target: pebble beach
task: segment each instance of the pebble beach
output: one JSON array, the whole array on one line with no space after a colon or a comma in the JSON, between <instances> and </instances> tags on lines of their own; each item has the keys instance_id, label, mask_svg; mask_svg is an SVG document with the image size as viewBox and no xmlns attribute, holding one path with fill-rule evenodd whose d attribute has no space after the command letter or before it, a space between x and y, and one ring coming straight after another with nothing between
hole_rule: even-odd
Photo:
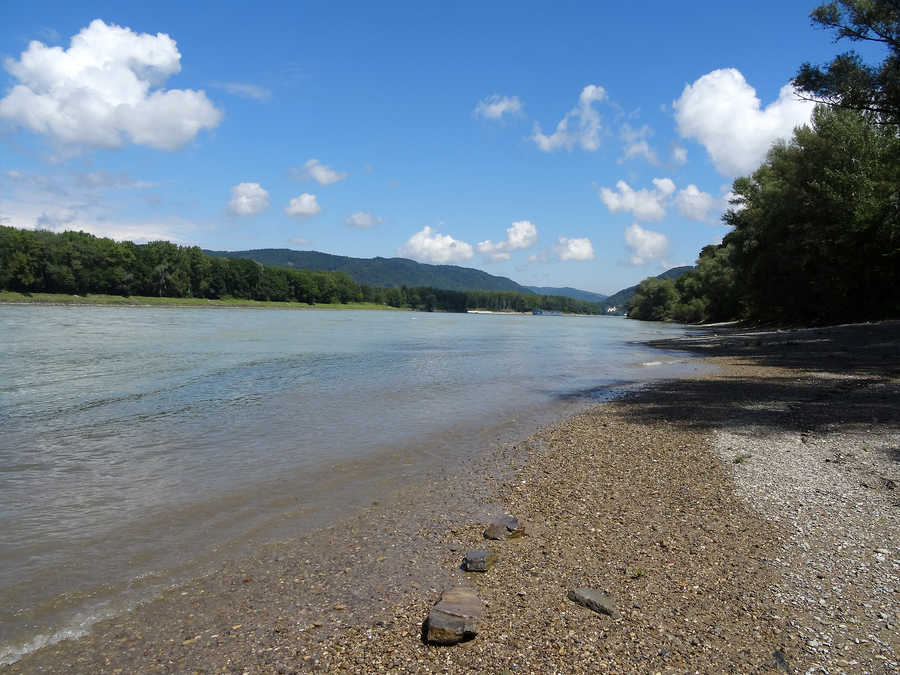
<instances>
[{"instance_id":1,"label":"pebble beach","mask_svg":"<svg viewBox=\"0 0 900 675\"><path fill-rule=\"evenodd\" d=\"M95 626L86 637L45 646L2 668L0 672L170 673L419 672L690 672L884 673L900 671L900 321L817 329L759 330L724 327L656 346L699 353L717 368L712 374L657 384L543 429L525 441L492 449L450 475L432 475L323 529L264 546L248 558L225 562L216 573L168 590L160 598ZM484 606L477 637L453 646L432 646L422 640L422 623L443 590L463 583L475 591ZM615 601L615 616L597 613L568 599L571 589L595 588ZM526 536L486 542L485 526L506 513L523 523ZM498 559L487 572L464 572L460 566L467 551L489 549Z\"/></svg>"}]
</instances>

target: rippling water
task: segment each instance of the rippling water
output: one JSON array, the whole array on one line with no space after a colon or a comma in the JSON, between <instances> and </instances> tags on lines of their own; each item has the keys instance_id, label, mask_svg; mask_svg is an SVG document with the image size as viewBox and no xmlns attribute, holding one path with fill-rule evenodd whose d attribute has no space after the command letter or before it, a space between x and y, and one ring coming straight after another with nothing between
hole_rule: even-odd
<instances>
[{"instance_id":1,"label":"rippling water","mask_svg":"<svg viewBox=\"0 0 900 675\"><path fill-rule=\"evenodd\" d=\"M323 522L349 504L359 503L437 463L460 461L484 449L486 444L529 434L534 428L627 386L699 367L683 355L665 355L632 342L679 334L683 328L604 317L507 316L378 312L96 307L0 306L3 358L0 362L0 664L48 642L83 632L93 621L116 612L241 547Z\"/></svg>"}]
</instances>

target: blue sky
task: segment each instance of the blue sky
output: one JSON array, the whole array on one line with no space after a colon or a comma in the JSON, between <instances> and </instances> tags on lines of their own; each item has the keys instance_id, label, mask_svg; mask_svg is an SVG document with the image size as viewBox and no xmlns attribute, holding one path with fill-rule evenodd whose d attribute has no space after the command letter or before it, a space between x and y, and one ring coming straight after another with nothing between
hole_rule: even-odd
<instances>
[{"instance_id":1,"label":"blue sky","mask_svg":"<svg viewBox=\"0 0 900 675\"><path fill-rule=\"evenodd\" d=\"M575 287L609 293L675 265L692 263L703 246L719 240L726 231L719 221L732 180L756 168L772 140L789 136L793 126L808 119L810 108L784 89L802 61L827 62L838 50L828 33L811 27L808 16L815 2L483 3L333 3L34 2L6 13L0 29L0 223L17 226L74 229L135 241L163 239L220 250L291 247L359 257L396 256L475 267L528 284Z\"/></svg>"}]
</instances>

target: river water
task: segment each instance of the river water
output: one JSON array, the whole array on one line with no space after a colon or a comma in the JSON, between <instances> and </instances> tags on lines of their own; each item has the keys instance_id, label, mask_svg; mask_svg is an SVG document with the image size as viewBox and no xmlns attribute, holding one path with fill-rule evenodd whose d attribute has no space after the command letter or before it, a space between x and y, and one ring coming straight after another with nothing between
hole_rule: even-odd
<instances>
[{"instance_id":1,"label":"river water","mask_svg":"<svg viewBox=\"0 0 900 675\"><path fill-rule=\"evenodd\" d=\"M493 444L522 439L538 427L644 382L698 370L702 366L688 356L647 349L636 342L680 335L685 328L602 317L467 315L400 312L0 305L0 661L1 665L50 642L84 633L95 621L115 614L249 546L321 524L436 466L452 467Z\"/></svg>"}]
</instances>

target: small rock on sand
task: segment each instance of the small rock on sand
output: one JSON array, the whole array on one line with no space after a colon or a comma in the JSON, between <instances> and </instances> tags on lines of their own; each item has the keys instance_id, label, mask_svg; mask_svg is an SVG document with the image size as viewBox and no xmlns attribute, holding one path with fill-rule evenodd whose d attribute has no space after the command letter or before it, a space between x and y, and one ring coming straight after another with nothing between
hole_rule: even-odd
<instances>
[{"instance_id":1,"label":"small rock on sand","mask_svg":"<svg viewBox=\"0 0 900 675\"><path fill-rule=\"evenodd\" d=\"M444 591L438 603L432 608L426 621L426 640L432 643L448 645L455 644L465 639L472 639L477 634L482 611L481 601L473 590L464 586L459 586Z\"/></svg>"},{"instance_id":2,"label":"small rock on sand","mask_svg":"<svg viewBox=\"0 0 900 675\"><path fill-rule=\"evenodd\" d=\"M491 551L485 550L478 550L476 551L470 551L466 556L463 562L463 570L470 572L487 572L499 559L497 554Z\"/></svg>"},{"instance_id":3,"label":"small rock on sand","mask_svg":"<svg viewBox=\"0 0 900 675\"><path fill-rule=\"evenodd\" d=\"M502 540L524 536L524 528L519 522L517 518L508 515L504 515L491 523L484 532L483 535L486 539L498 540Z\"/></svg>"},{"instance_id":4,"label":"small rock on sand","mask_svg":"<svg viewBox=\"0 0 900 675\"><path fill-rule=\"evenodd\" d=\"M614 617L616 616L615 603L611 597L597 590L586 588L579 588L569 591L568 596L569 599L590 609L598 613L605 614Z\"/></svg>"}]
</instances>

